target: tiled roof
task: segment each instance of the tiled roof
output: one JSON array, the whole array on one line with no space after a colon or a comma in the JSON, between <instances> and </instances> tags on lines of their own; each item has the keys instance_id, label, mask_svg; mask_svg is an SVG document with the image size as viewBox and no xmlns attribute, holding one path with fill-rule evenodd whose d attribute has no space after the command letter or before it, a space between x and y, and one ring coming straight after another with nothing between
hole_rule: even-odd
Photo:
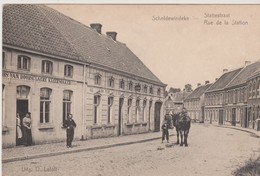
<instances>
[{"instance_id":1,"label":"tiled roof","mask_svg":"<svg viewBox=\"0 0 260 176\"><path fill-rule=\"evenodd\" d=\"M80 23L62 14L55 10L43 5L4 5L3 26L3 43L51 54L71 59L78 60L100 65L150 80L160 84L164 85L142 62L126 45L118 41L115 41L105 35L98 33L91 28Z\"/></svg>"},{"instance_id":2,"label":"tiled roof","mask_svg":"<svg viewBox=\"0 0 260 176\"><path fill-rule=\"evenodd\" d=\"M260 66L252 75L254 76L260 73Z\"/></svg>"},{"instance_id":3,"label":"tiled roof","mask_svg":"<svg viewBox=\"0 0 260 176\"><path fill-rule=\"evenodd\" d=\"M186 98L185 99L185 100L189 100L199 98L204 94L202 93L206 93L204 92L213 84L205 84L207 85L203 85L198 87Z\"/></svg>"},{"instance_id":4,"label":"tiled roof","mask_svg":"<svg viewBox=\"0 0 260 176\"><path fill-rule=\"evenodd\" d=\"M77 52L65 38L61 34L50 22L38 9L35 5L5 5L3 9L3 43L24 48L51 54L58 56L64 57L77 60L81 58L77 53Z\"/></svg>"},{"instance_id":5,"label":"tiled roof","mask_svg":"<svg viewBox=\"0 0 260 176\"><path fill-rule=\"evenodd\" d=\"M239 69L235 69L235 70L224 73L214 84L213 82L213 85L208 88L206 92L208 92L218 90L223 90L228 84L242 69L243 68L237 68Z\"/></svg>"},{"instance_id":6,"label":"tiled roof","mask_svg":"<svg viewBox=\"0 0 260 176\"><path fill-rule=\"evenodd\" d=\"M192 93L190 92L185 92L181 91L183 92L169 93L172 94L171 98L173 102L183 102L184 99Z\"/></svg>"},{"instance_id":7,"label":"tiled roof","mask_svg":"<svg viewBox=\"0 0 260 176\"><path fill-rule=\"evenodd\" d=\"M227 88L229 88L239 85L246 83L247 79L255 74L253 73L256 72L260 67L260 61L258 61L253 63L249 65L248 64L245 68L244 66L243 70L228 84Z\"/></svg>"}]
</instances>

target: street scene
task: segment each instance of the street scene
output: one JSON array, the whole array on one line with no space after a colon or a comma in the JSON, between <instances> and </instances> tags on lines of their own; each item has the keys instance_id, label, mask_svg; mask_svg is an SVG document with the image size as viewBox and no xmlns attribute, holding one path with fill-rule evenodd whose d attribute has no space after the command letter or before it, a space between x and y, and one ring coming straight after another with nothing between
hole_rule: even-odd
<instances>
[{"instance_id":1,"label":"street scene","mask_svg":"<svg viewBox=\"0 0 260 176\"><path fill-rule=\"evenodd\" d=\"M117 146L105 149L99 149L91 151L86 151L47 157L4 163L3 166L3 175L15 175L18 173L29 176L56 175L89 175L93 176L132 175L150 175L154 176L161 175L181 175L185 176L194 175L198 175L229 176L249 158L255 158L259 156L260 148L260 140L259 136L252 135L243 131L202 124L193 124L190 133L188 141L190 147L183 147L175 144L176 140L176 130L169 130L171 134L169 144L173 144L168 147L166 142L162 144L160 139L156 139L151 141L121 146ZM77 143L76 148L83 147L78 145L94 145L95 140L90 140L85 143L81 142ZM60 148L59 146L50 146L47 150L56 151L55 147ZM10 155L20 155L16 151L12 151ZM152 137L150 133L144 136L144 138ZM156 133L157 138L162 134ZM102 139L104 143L109 139Z\"/></svg>"},{"instance_id":2,"label":"street scene","mask_svg":"<svg viewBox=\"0 0 260 176\"><path fill-rule=\"evenodd\" d=\"M155 5L119 4L4 4L2 10L2 92L1 96L2 158L2 176L22 175L74 175L105 176L124 175L129 176L156 175L205 176L209 175L260 176L260 60L259 56L260 40L260 5L217 5L159 4Z\"/></svg>"}]
</instances>

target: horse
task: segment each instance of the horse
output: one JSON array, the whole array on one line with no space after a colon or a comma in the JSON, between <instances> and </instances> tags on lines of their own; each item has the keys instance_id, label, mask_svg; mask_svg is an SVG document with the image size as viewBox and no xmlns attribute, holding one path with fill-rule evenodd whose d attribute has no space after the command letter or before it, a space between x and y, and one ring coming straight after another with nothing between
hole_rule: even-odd
<instances>
[{"instance_id":1,"label":"horse","mask_svg":"<svg viewBox=\"0 0 260 176\"><path fill-rule=\"evenodd\" d=\"M179 144L179 133L181 137L181 141L180 146L183 146L184 143L186 147L187 145L188 147L188 143L187 141L189 130L191 125L191 121L190 117L189 117L184 113L176 113L172 115L172 121L173 125L176 129L177 135L177 140L176 144ZM184 142L183 140L184 137Z\"/></svg>"}]
</instances>

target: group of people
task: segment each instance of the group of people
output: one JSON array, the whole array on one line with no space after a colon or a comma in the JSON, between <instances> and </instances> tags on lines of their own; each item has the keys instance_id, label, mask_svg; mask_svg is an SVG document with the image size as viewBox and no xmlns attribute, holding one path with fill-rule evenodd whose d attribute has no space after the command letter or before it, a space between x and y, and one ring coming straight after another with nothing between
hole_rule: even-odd
<instances>
[{"instance_id":1,"label":"group of people","mask_svg":"<svg viewBox=\"0 0 260 176\"><path fill-rule=\"evenodd\" d=\"M21 124L21 118L19 114L20 113L17 113L16 118L16 124L17 140L17 145L25 144L23 145L28 146L32 145L32 141L31 124L31 114L29 111L23 119Z\"/></svg>"},{"instance_id":2,"label":"group of people","mask_svg":"<svg viewBox=\"0 0 260 176\"><path fill-rule=\"evenodd\" d=\"M167 140L167 143L169 143L169 130L171 127L172 129L174 125L171 125L172 122L173 124L171 116L173 115L167 114L164 117L164 119L161 127L162 131L162 144L165 139ZM187 111L185 107L181 109L183 110L179 113L181 117L182 116L188 117L187 115Z\"/></svg>"},{"instance_id":3,"label":"group of people","mask_svg":"<svg viewBox=\"0 0 260 176\"><path fill-rule=\"evenodd\" d=\"M18 112L16 116L16 131L17 141L17 145L23 145L28 146L32 145L32 136L31 127L32 129L31 120L31 114L32 113L28 112L25 117L21 119L21 118ZM74 128L76 128L76 124L74 120L72 119L73 115L72 114L68 114L68 118L64 123L63 125L66 129L66 135L67 139L66 141L66 145L68 148L72 147L72 143L74 136Z\"/></svg>"}]
</instances>

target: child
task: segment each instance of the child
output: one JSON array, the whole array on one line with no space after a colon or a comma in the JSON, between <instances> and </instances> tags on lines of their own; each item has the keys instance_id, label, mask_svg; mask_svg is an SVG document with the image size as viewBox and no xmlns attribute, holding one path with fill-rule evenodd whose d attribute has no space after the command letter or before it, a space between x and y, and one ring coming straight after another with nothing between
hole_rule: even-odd
<instances>
[{"instance_id":1,"label":"child","mask_svg":"<svg viewBox=\"0 0 260 176\"><path fill-rule=\"evenodd\" d=\"M169 125L166 120L163 122L162 128L161 126L162 130L162 144L165 138L166 135L167 144L168 142L169 144L169 133L168 128L169 130Z\"/></svg>"}]
</instances>

